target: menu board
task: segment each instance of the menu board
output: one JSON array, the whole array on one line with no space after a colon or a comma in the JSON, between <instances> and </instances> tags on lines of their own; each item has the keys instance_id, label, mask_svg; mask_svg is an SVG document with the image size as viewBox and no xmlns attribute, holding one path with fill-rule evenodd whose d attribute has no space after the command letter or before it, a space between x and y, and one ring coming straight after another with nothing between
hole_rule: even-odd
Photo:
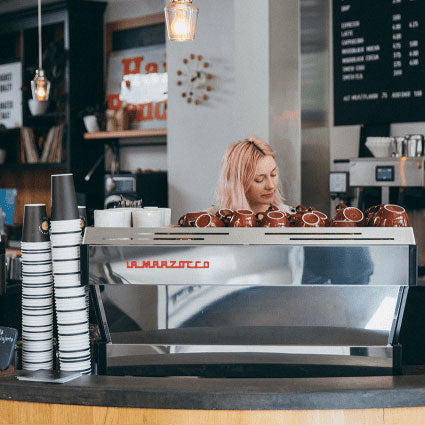
<instances>
[{"instance_id":1,"label":"menu board","mask_svg":"<svg viewBox=\"0 0 425 425\"><path fill-rule=\"evenodd\" d=\"M335 125L366 124L425 121L425 0L333 0L334 118Z\"/></svg>"}]
</instances>

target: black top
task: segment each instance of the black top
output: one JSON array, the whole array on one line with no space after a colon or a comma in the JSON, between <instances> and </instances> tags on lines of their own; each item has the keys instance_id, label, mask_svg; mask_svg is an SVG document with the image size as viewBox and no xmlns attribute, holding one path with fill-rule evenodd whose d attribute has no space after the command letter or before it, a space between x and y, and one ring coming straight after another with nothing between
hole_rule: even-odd
<instances>
[{"instance_id":1,"label":"black top","mask_svg":"<svg viewBox=\"0 0 425 425\"><path fill-rule=\"evenodd\" d=\"M213 410L314 410L385 408L425 406L425 375L374 377L281 379L209 379L192 377L186 378L153 378L131 377L84 376L65 384L52 384L17 381L14 375L0 376L0 399L19 401L48 403L139 408Z\"/></svg>"}]
</instances>

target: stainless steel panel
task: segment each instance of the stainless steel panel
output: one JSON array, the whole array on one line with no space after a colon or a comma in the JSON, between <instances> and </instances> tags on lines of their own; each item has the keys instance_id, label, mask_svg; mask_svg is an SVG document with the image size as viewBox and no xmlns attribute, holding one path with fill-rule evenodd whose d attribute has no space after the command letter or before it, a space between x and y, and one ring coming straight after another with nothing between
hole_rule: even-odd
<instances>
[{"instance_id":1,"label":"stainless steel panel","mask_svg":"<svg viewBox=\"0 0 425 425\"><path fill-rule=\"evenodd\" d=\"M265 228L261 227L253 228L187 228L183 227L161 228L102 228L86 227L83 244L89 245L116 246L144 246L148 245L163 246L179 246L177 247L204 245L283 245L287 246L308 245L320 246L375 245L415 245L415 239L411 228L380 228L366 227L344 228L323 227L315 228Z\"/></svg>"},{"instance_id":2,"label":"stainless steel panel","mask_svg":"<svg viewBox=\"0 0 425 425\"><path fill-rule=\"evenodd\" d=\"M114 342L130 342L149 343L198 344L221 345L225 344L236 345L363 345L387 345L391 337L394 317L401 289L396 286L327 286L272 287L208 286L161 286L108 286L103 289L102 297ZM139 310L130 308L129 299L137 306ZM138 328L141 334L127 333Z\"/></svg>"},{"instance_id":3,"label":"stainless steel panel","mask_svg":"<svg viewBox=\"0 0 425 425\"><path fill-rule=\"evenodd\" d=\"M342 285L409 285L409 246L328 246L324 247L272 245L261 246L257 245L187 246L133 246L89 246L89 283L94 284L125 284L144 285L159 284L178 285L214 285L222 287L235 286L315 285L319 284Z\"/></svg>"},{"instance_id":4,"label":"stainless steel panel","mask_svg":"<svg viewBox=\"0 0 425 425\"><path fill-rule=\"evenodd\" d=\"M425 187L425 176L424 157L412 158L362 158L350 159L350 186L354 187L375 186L380 187L384 186L401 187ZM377 166L394 166L394 181L376 181L375 171Z\"/></svg>"}]
</instances>

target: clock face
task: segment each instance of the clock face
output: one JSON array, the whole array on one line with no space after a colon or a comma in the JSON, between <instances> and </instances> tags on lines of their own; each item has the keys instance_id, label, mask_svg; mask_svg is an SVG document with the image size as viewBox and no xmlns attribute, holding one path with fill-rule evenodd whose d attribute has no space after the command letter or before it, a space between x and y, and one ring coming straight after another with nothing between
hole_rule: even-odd
<instances>
[{"instance_id":1,"label":"clock face","mask_svg":"<svg viewBox=\"0 0 425 425\"><path fill-rule=\"evenodd\" d=\"M213 76L208 71L210 66L209 62L205 61L202 55L191 54L188 58L183 58L183 68L178 70L177 71L178 80L177 85L182 88L181 96L186 99L187 103L192 104L199 105L205 102L209 99L209 94L212 90L212 86L211 84Z\"/></svg>"}]
</instances>

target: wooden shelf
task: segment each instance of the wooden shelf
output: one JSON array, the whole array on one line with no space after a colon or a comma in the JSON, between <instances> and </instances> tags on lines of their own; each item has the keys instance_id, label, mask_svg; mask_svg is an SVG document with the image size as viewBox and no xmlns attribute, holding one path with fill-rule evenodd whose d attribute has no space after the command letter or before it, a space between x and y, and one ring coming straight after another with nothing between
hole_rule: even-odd
<instances>
[{"instance_id":1,"label":"wooden shelf","mask_svg":"<svg viewBox=\"0 0 425 425\"><path fill-rule=\"evenodd\" d=\"M66 169L66 163L43 163L39 162L41 163L5 163L0 165L0 172L3 168L4 170L17 169L24 169L28 170L33 169Z\"/></svg>"},{"instance_id":2,"label":"wooden shelf","mask_svg":"<svg viewBox=\"0 0 425 425\"><path fill-rule=\"evenodd\" d=\"M151 137L158 136L167 136L167 129L152 129L150 130L129 130L108 132L104 131L98 132L84 133L84 139L106 139L129 138Z\"/></svg>"}]
</instances>

